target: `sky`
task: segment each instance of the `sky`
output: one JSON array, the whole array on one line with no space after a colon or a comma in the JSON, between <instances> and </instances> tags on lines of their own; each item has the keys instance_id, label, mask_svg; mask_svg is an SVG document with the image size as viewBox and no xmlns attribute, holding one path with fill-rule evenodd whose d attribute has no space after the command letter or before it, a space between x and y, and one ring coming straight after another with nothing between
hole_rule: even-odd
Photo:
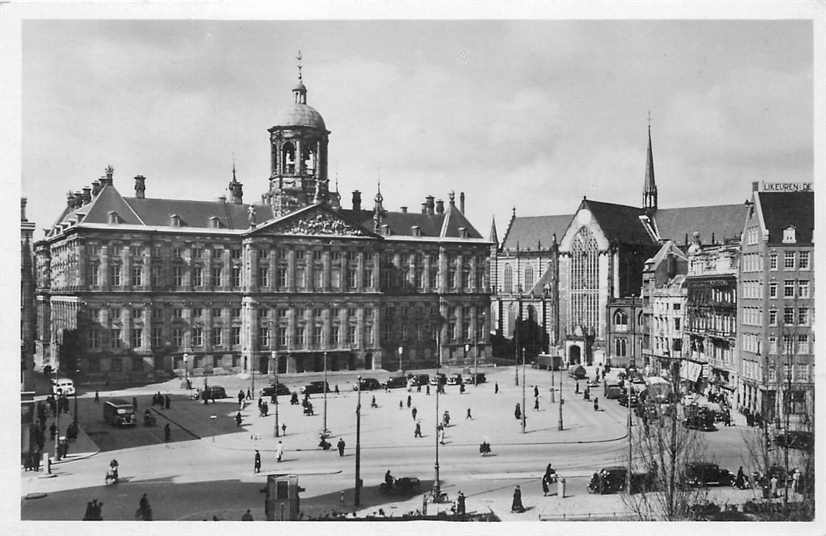
<instances>
[{"instance_id":1,"label":"sky","mask_svg":"<svg viewBox=\"0 0 826 536\"><path fill-rule=\"evenodd\" d=\"M385 208L417 210L427 194L447 200L449 191L466 192L468 218L485 237L494 214L501 239L514 206L518 215L572 214L582 197L637 206L641 203L649 111L660 207L745 202L753 180L813 182L813 52L811 22L801 21L206 21L28 20L22 24L22 195L29 197L28 216L40 228L50 226L63 210L66 190L78 190L103 174L108 163L115 167L115 187L132 197L134 175L147 176L147 196L210 200L226 192L234 158L246 201L259 200L270 176L268 129L279 109L290 104L297 75L295 54L301 48L309 103L321 113L329 130L329 177L338 177L343 204L349 208L351 191L359 188L369 209L380 177Z\"/></svg>"}]
</instances>

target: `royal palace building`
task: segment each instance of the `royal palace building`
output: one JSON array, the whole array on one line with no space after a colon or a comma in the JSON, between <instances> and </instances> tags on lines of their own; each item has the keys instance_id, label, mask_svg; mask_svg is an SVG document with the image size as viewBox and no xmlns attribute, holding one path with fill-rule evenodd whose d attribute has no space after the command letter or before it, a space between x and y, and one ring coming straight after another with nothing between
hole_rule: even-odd
<instances>
[{"instance_id":1,"label":"royal palace building","mask_svg":"<svg viewBox=\"0 0 826 536\"><path fill-rule=\"evenodd\" d=\"M99 180L67 196L66 207L36 246L36 306L35 367L78 373L88 379L133 380L179 373L259 371L299 372L320 370L325 360L330 369L414 368L434 365L439 353L446 364L459 364L489 357L487 314L490 305L487 269L491 246L464 217L464 192L457 203L451 192L447 203L427 195L419 211L387 211L379 188L370 207L363 206L360 191L354 191L350 208L342 207L339 192L331 190L328 175L328 131L321 115L307 103L307 89L300 78L292 92L293 102L278 115L267 136L272 165L259 203L246 204L234 167L227 194L212 202L147 197L147 178L134 177L134 196L123 197L110 166Z\"/></svg>"}]
</instances>

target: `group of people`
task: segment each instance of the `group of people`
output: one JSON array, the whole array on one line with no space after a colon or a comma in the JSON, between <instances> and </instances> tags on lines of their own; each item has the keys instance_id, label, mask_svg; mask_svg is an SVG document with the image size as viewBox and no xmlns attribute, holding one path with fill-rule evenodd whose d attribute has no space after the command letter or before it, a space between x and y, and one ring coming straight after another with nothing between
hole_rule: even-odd
<instances>
[{"instance_id":1,"label":"group of people","mask_svg":"<svg viewBox=\"0 0 826 536\"><path fill-rule=\"evenodd\" d=\"M103 521L102 512L103 502L98 501L96 498L91 501L87 502L86 510L82 519L84 521Z\"/></svg>"},{"instance_id":2,"label":"group of people","mask_svg":"<svg viewBox=\"0 0 826 536\"><path fill-rule=\"evenodd\" d=\"M159 392L153 395L152 402L152 406L158 406L162 409L170 409L171 405L171 400L168 394L164 395ZM135 411L137 411L137 400L133 396L133 403Z\"/></svg>"}]
</instances>

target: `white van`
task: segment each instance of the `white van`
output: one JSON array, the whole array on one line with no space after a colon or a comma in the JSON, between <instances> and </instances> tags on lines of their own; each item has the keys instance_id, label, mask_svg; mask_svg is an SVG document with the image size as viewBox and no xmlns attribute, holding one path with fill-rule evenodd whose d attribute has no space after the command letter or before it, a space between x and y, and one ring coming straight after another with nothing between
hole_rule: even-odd
<instances>
[{"instance_id":1,"label":"white van","mask_svg":"<svg viewBox=\"0 0 826 536\"><path fill-rule=\"evenodd\" d=\"M53 393L56 395L61 393L65 395L70 396L75 394L75 387L72 379L65 378L61 378L52 381L53 387Z\"/></svg>"}]
</instances>

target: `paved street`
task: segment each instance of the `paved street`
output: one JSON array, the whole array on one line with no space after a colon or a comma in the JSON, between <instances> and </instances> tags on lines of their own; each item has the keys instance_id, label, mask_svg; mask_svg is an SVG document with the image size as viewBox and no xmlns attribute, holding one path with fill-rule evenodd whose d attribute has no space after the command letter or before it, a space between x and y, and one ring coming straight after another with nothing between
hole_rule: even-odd
<instances>
[{"instance_id":1,"label":"paved street","mask_svg":"<svg viewBox=\"0 0 826 536\"><path fill-rule=\"evenodd\" d=\"M100 441L99 454L56 465L54 479L23 473L23 495L46 493L46 497L22 499L23 519L80 519L87 501L95 497L105 502L104 519L132 519L142 492L148 494L156 519L211 519L213 515L236 520L249 507L257 519L263 519L263 474L298 474L303 491L301 508L305 515L319 515L335 509L353 511L356 392L340 381L340 395L328 395L327 425L334 445L340 436L346 443L345 457L316 447L323 420L322 395L311 397L317 415L304 417L301 406L290 406L288 397L280 397L279 422L287 425L284 462L274 462L274 406L267 418L259 417L255 402L242 411L244 422L238 430L233 418L238 409L237 401L228 398L208 407L190 399L174 385L166 385L173 397L171 410L157 410L158 428L105 429L90 392L79 399L81 425ZM626 410L614 401L600 401L601 411L595 413L592 403L573 393L573 382L565 377L564 431L557 430L558 404L550 402L550 372L527 369L527 434L513 415L515 403L522 403L522 387L514 387L513 368L486 369L489 381L460 395L458 386L446 386L446 394L439 397L440 412L450 411L451 423L439 452L441 484L452 500L460 489L467 497L468 511L491 511L508 519L513 486L520 483L528 513L513 516L534 520L542 516L610 515L624 510L619 496L592 496L585 491L589 476L603 466L624 463L627 450L625 435ZM377 489L387 468L396 476L416 476L422 480L423 490L432 487L435 450L435 395L413 390L408 410L406 389L362 392L362 512L384 511L399 514L421 507L421 497L384 497ZM743 462L742 425L704 434L710 458L733 471ZM567 499L541 496L540 476L549 461L568 481ZM109 459L119 459L123 480L118 486L101 486ZM214 378L211 383L225 385L230 396L238 389L238 378ZM416 406L424 437L414 439L411 408ZM167 420L173 425L173 443L163 444L160 429ZM494 456L480 458L477 445L483 438L491 443ZM262 475L255 475L252 465L255 448L263 454ZM148 387L138 397L139 411L150 405L148 393L159 390ZM742 502L750 493L727 489L725 497ZM541 388L540 411L533 411L533 384ZM500 392L494 395L494 383L499 382ZM373 395L379 407L370 408ZM469 407L474 418L465 419Z\"/></svg>"}]
</instances>

